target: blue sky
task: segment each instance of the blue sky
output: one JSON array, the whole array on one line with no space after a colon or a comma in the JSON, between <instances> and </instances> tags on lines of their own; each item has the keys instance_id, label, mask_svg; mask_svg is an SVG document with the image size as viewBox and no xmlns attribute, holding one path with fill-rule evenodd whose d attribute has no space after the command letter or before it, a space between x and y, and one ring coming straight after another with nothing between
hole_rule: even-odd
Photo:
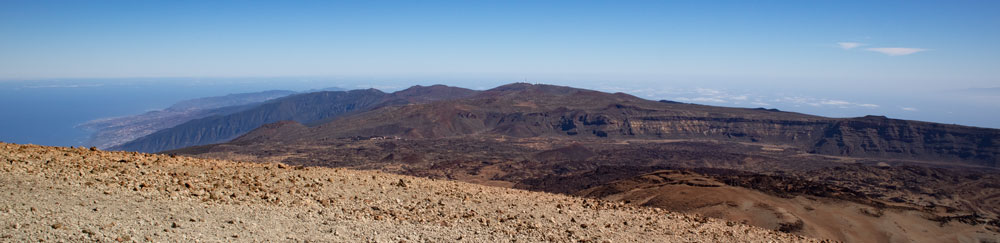
<instances>
[{"instance_id":1,"label":"blue sky","mask_svg":"<svg viewBox=\"0 0 1000 243\"><path fill-rule=\"evenodd\" d=\"M356 80L393 80L399 83L445 83L470 87L521 80L647 93L649 97L676 99L699 103L736 106L815 107L820 115L849 116L877 113L905 118L1000 127L995 118L973 113L982 109L1000 109L1000 79L1000 2L994 1L269 1L20 1L0 0L0 80L25 80L63 78L198 77L279 77L352 78ZM936 108L909 107L923 102L934 106L930 94L951 103L936 110L968 106L965 118L929 113Z\"/></svg>"}]
</instances>

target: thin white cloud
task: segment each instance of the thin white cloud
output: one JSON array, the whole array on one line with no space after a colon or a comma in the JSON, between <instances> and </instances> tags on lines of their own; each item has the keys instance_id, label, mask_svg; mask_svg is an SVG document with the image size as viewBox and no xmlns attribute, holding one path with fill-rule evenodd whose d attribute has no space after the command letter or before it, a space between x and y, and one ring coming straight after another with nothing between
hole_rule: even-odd
<instances>
[{"instance_id":1,"label":"thin white cloud","mask_svg":"<svg viewBox=\"0 0 1000 243\"><path fill-rule=\"evenodd\" d=\"M33 88L31 89L38 88L77 88L96 87L100 87L105 85L103 84L64 84L66 85L61 84L57 84L55 85L31 85L23 87L25 88Z\"/></svg>"},{"instance_id":2,"label":"thin white cloud","mask_svg":"<svg viewBox=\"0 0 1000 243\"><path fill-rule=\"evenodd\" d=\"M864 50L877 52L885 54L891 56L897 56L908 55L913 54L919 52L925 51L928 49L916 48L891 47L893 48L868 48Z\"/></svg>"},{"instance_id":3,"label":"thin white cloud","mask_svg":"<svg viewBox=\"0 0 1000 243\"><path fill-rule=\"evenodd\" d=\"M852 49L864 45L864 44L856 42L839 42L837 43L842 49L847 50Z\"/></svg>"},{"instance_id":4,"label":"thin white cloud","mask_svg":"<svg viewBox=\"0 0 1000 243\"><path fill-rule=\"evenodd\" d=\"M722 94L722 92L718 90L711 89L705 88L696 88L696 92L703 95L717 95Z\"/></svg>"},{"instance_id":5,"label":"thin white cloud","mask_svg":"<svg viewBox=\"0 0 1000 243\"><path fill-rule=\"evenodd\" d=\"M709 97L700 97L690 98L683 97L679 98L674 99L682 102L702 102L721 103L727 103L725 100L717 98Z\"/></svg>"},{"instance_id":6,"label":"thin white cloud","mask_svg":"<svg viewBox=\"0 0 1000 243\"><path fill-rule=\"evenodd\" d=\"M386 92L391 92L405 89L410 87L411 86L399 85L367 85L359 84L354 86L358 89L367 89L371 88Z\"/></svg>"},{"instance_id":7,"label":"thin white cloud","mask_svg":"<svg viewBox=\"0 0 1000 243\"><path fill-rule=\"evenodd\" d=\"M782 97L780 98L772 100L775 102L783 103L781 102L788 103L799 104L803 104L807 103L810 99L803 97Z\"/></svg>"},{"instance_id":8,"label":"thin white cloud","mask_svg":"<svg viewBox=\"0 0 1000 243\"><path fill-rule=\"evenodd\" d=\"M838 100L825 100L820 102L821 105L841 106L843 106L850 105L851 103L846 101Z\"/></svg>"},{"instance_id":9,"label":"thin white cloud","mask_svg":"<svg viewBox=\"0 0 1000 243\"><path fill-rule=\"evenodd\" d=\"M901 107L902 110L907 111L913 112L918 111L918 109L913 107Z\"/></svg>"},{"instance_id":10,"label":"thin white cloud","mask_svg":"<svg viewBox=\"0 0 1000 243\"><path fill-rule=\"evenodd\" d=\"M726 101L722 99L709 97L699 97L692 99L692 101L699 102L709 102L722 103L726 103Z\"/></svg>"},{"instance_id":11,"label":"thin white cloud","mask_svg":"<svg viewBox=\"0 0 1000 243\"><path fill-rule=\"evenodd\" d=\"M826 107L849 108L855 107L868 108L877 108L881 106L875 104L861 103L857 103L843 100L829 99L819 99L807 97L782 97L772 101L779 103L786 103L796 105L807 105L815 107Z\"/></svg>"},{"instance_id":12,"label":"thin white cloud","mask_svg":"<svg viewBox=\"0 0 1000 243\"><path fill-rule=\"evenodd\" d=\"M706 88L695 88L688 91L680 97L674 98L674 100L684 102L718 103L729 103L738 105L745 103L753 98L750 94L733 94L726 92L728 91ZM753 100L760 100L757 98Z\"/></svg>"}]
</instances>

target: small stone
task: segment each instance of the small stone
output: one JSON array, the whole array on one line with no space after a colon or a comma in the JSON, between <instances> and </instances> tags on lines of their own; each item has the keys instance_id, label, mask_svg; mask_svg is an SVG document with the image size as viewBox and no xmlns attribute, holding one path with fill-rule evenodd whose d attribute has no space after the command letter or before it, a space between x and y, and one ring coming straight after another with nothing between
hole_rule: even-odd
<instances>
[{"instance_id":1,"label":"small stone","mask_svg":"<svg viewBox=\"0 0 1000 243\"><path fill-rule=\"evenodd\" d=\"M81 232L86 234L90 236L92 236L96 234L96 233L89 229L83 229Z\"/></svg>"},{"instance_id":2,"label":"small stone","mask_svg":"<svg viewBox=\"0 0 1000 243\"><path fill-rule=\"evenodd\" d=\"M173 222L171 226L171 228L179 228L181 227L180 224L179 224L175 222Z\"/></svg>"},{"instance_id":3,"label":"small stone","mask_svg":"<svg viewBox=\"0 0 1000 243\"><path fill-rule=\"evenodd\" d=\"M59 229L63 227L63 224L59 223L56 223L51 226L54 229Z\"/></svg>"}]
</instances>

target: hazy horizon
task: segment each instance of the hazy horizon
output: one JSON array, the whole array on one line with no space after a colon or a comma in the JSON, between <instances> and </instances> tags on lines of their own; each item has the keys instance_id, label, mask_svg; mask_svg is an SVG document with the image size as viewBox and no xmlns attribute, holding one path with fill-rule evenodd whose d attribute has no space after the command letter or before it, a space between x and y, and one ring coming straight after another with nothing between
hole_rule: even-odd
<instances>
[{"instance_id":1,"label":"hazy horizon","mask_svg":"<svg viewBox=\"0 0 1000 243\"><path fill-rule=\"evenodd\" d=\"M943 88L998 88L1000 41L1000 17L995 14L1000 3L988 2L945 3L929 1L847 1L808 3L793 1L755 2L731 1L703 2L509 1L343 2L305 1L290 3L251 1L177 1L165 2L101 1L97 2L5 1L0 9L0 31L6 35L0 42L0 79L175 77L406 77L499 79L661 81L684 77L695 79L727 78L730 83L750 83L766 86L818 87L863 86L889 92L927 91Z\"/></svg>"},{"instance_id":2,"label":"hazy horizon","mask_svg":"<svg viewBox=\"0 0 1000 243\"><path fill-rule=\"evenodd\" d=\"M176 96L154 101L131 100L144 109L157 109L169 99L177 101L184 97L222 95L237 88L223 86L255 83L256 87L323 87L399 89L418 84L442 84L477 89L523 81L629 93L644 98L733 107L763 107L833 117L883 115L894 118L997 128L1000 124L1000 44L1000 2L879 1L800 2L692 1L359 1L355 2L309 1L283 2L245 1L3 1L0 8L0 85L70 90L75 82L141 86L149 82L178 82L170 87L192 84L207 90L184 93L177 87ZM138 107L83 115L141 112ZM9 94L5 102L25 102ZM115 102L114 97L89 97ZM98 86L88 92L104 91Z\"/></svg>"}]
</instances>

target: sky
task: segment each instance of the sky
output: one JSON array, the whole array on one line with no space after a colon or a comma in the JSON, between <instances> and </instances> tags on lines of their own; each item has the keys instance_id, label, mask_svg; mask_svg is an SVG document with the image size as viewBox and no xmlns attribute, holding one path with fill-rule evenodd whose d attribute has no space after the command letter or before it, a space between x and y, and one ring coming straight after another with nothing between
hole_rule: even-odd
<instances>
[{"instance_id":1,"label":"sky","mask_svg":"<svg viewBox=\"0 0 1000 243\"><path fill-rule=\"evenodd\" d=\"M395 87L419 83L442 83L474 88L515 81L550 83L634 93L647 97L716 105L776 107L829 116L888 115L894 117L1000 128L1000 96L1000 1L987 1L86 1L4 0L0 2L0 80L109 79L181 77L198 78L282 77L351 80L371 86Z\"/></svg>"}]
</instances>

